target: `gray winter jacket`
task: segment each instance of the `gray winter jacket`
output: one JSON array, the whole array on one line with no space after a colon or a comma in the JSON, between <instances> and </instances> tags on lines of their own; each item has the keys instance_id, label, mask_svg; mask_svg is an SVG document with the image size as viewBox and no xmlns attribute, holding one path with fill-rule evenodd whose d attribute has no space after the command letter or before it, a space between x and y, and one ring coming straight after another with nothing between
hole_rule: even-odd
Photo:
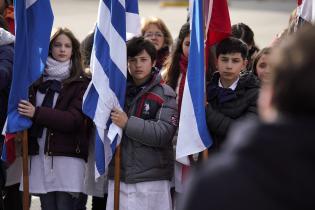
<instances>
[{"instance_id":1,"label":"gray winter jacket","mask_svg":"<svg viewBox=\"0 0 315 210\"><path fill-rule=\"evenodd\" d=\"M175 101L176 94L169 86L162 84L160 75L155 75L147 84L141 87L129 86L127 92L125 110L129 117L124 133L121 144L121 181L129 184L147 181L170 180L173 174L174 160L172 143L172 139L178 124L178 117L176 99ZM114 174L114 160L110 163L109 170L109 178L113 180Z\"/></svg>"}]
</instances>

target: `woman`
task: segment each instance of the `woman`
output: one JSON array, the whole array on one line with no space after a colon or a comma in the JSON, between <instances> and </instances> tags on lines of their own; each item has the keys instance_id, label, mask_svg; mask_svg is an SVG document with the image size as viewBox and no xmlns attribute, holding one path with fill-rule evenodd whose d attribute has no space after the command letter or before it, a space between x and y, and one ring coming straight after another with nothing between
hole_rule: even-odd
<instances>
[{"instance_id":1,"label":"woman","mask_svg":"<svg viewBox=\"0 0 315 210\"><path fill-rule=\"evenodd\" d=\"M142 26L141 32L144 37L152 42L155 47L157 51L156 67L160 70L163 68L164 63L168 57L169 56L170 48L173 44L173 40L171 34L165 24L161 19L157 18L153 17L155 18L149 18L144 20Z\"/></svg>"}]
</instances>

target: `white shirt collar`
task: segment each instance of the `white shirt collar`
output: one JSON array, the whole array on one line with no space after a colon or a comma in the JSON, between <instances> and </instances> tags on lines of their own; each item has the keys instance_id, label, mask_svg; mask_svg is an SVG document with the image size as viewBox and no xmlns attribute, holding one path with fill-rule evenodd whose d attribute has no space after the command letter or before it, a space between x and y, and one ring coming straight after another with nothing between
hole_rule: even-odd
<instances>
[{"instance_id":1,"label":"white shirt collar","mask_svg":"<svg viewBox=\"0 0 315 210\"><path fill-rule=\"evenodd\" d=\"M228 88L232 89L234 92L236 88L239 80L239 76L236 81L229 87ZM219 78L218 85L218 86L223 88L223 86Z\"/></svg>"}]
</instances>

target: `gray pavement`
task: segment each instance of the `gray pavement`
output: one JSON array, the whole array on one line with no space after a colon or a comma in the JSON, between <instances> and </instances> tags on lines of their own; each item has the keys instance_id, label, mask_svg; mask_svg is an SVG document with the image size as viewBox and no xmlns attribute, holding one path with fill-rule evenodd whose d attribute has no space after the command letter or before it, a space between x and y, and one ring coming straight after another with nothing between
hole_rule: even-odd
<instances>
[{"instance_id":1,"label":"gray pavement","mask_svg":"<svg viewBox=\"0 0 315 210\"><path fill-rule=\"evenodd\" d=\"M290 12L294 9L296 2L295 0L278 0L274 1L270 0L230 0L230 14L232 24L240 22L243 22L249 25L253 30L255 34L255 40L259 47L263 47L268 45L276 34L287 27ZM55 17L54 27L60 26L70 28L81 41L90 31L91 31L96 20L99 0L51 0ZM143 17L157 16L163 19L169 28L174 38L176 37L181 26L186 21L187 10L185 7L171 8L163 8L159 7L159 1L140 1L140 15ZM34 210L40 210L40 205L37 197L33 197L31 209ZM91 209L91 199L89 198L87 209Z\"/></svg>"}]
</instances>

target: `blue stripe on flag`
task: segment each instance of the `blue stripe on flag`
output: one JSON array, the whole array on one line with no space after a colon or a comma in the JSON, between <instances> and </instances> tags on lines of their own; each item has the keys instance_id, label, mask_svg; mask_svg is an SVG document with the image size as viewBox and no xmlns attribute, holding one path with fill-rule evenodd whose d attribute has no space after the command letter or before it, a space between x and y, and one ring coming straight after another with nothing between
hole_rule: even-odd
<instances>
[{"instance_id":1,"label":"blue stripe on flag","mask_svg":"<svg viewBox=\"0 0 315 210\"><path fill-rule=\"evenodd\" d=\"M97 106L97 104L99 97L98 93L95 88L93 84L91 84L91 86L87 95L84 101L83 102L83 109L85 114L92 119L94 118Z\"/></svg>"},{"instance_id":2,"label":"blue stripe on flag","mask_svg":"<svg viewBox=\"0 0 315 210\"><path fill-rule=\"evenodd\" d=\"M103 70L109 79L110 87L112 90L116 95L119 100L120 105L123 107L125 96L126 82L126 78L122 72L112 60L109 53L110 48L107 42L104 38L101 33L97 28L95 36L95 41L96 45L95 46L96 56L98 60L101 65Z\"/></svg>"},{"instance_id":3,"label":"blue stripe on flag","mask_svg":"<svg viewBox=\"0 0 315 210\"><path fill-rule=\"evenodd\" d=\"M137 14L139 13L138 4L137 4L132 1L126 1L126 12Z\"/></svg>"},{"instance_id":4,"label":"blue stripe on flag","mask_svg":"<svg viewBox=\"0 0 315 210\"><path fill-rule=\"evenodd\" d=\"M35 80L39 78L43 71L48 53L50 35L53 22L53 16L50 4L50 1L44 0L38 0L26 9L26 0L15 1L15 11L16 33L15 50L13 71L12 82L8 106L8 115L7 132L12 133L23 130L30 127L32 122L27 118L21 116L17 111L17 105L21 99L28 100L28 89Z\"/></svg>"},{"instance_id":5,"label":"blue stripe on flag","mask_svg":"<svg viewBox=\"0 0 315 210\"><path fill-rule=\"evenodd\" d=\"M95 32L94 41L94 45L91 57L91 66L93 74L91 83L84 97L83 110L94 122L96 126L95 156L96 168L99 176L105 173L111 157L120 141L120 137L118 135L111 141L107 136L107 132L110 131L114 135L121 132L116 130L115 126L109 128L110 120L109 118L110 114L105 112L110 112L112 102L119 103L121 108L123 107L125 98L126 81L126 77L125 77L127 69L126 62L118 63L121 59L127 60L127 55L125 43L126 39L126 12L123 4L121 4L119 0L101 0L100 4L98 17L109 17L111 22L104 20L103 24L98 23ZM134 12L137 7L138 1L134 0L126 0L126 5L129 5L132 1ZM111 14L101 14L102 10L104 12L108 12ZM112 91L115 94L116 98L111 95ZM121 44L113 43L114 40L119 42ZM105 81L99 81L100 78L104 78ZM100 127L107 122L103 129ZM101 32L105 33L105 38ZM94 74L99 76L94 78ZM104 130L105 127L110 130ZM100 29L97 27L105 27Z\"/></svg>"},{"instance_id":6,"label":"blue stripe on flag","mask_svg":"<svg viewBox=\"0 0 315 210\"><path fill-rule=\"evenodd\" d=\"M116 12L115 13L116 15L111 17L111 21L113 26L116 30L122 39L126 40L126 19L124 18L116 18L119 17L122 15L125 15L125 8L120 4L119 0L112 0L112 10Z\"/></svg>"},{"instance_id":7,"label":"blue stripe on flag","mask_svg":"<svg viewBox=\"0 0 315 210\"><path fill-rule=\"evenodd\" d=\"M95 132L95 157L97 157L96 162L96 167L98 171L99 174L104 174L105 172L106 167L105 166L105 156L104 145L102 140L98 132Z\"/></svg>"},{"instance_id":8,"label":"blue stripe on flag","mask_svg":"<svg viewBox=\"0 0 315 210\"><path fill-rule=\"evenodd\" d=\"M205 116L205 109L204 100L205 96L204 91L199 91L204 89L204 79L205 75L204 68L204 40L202 12L203 11L202 4L202 0L195 0L193 8L194 9L193 14L190 48L188 70L187 77L193 104L199 134L204 145L208 147L212 144L212 140L209 134L206 122Z\"/></svg>"}]
</instances>

